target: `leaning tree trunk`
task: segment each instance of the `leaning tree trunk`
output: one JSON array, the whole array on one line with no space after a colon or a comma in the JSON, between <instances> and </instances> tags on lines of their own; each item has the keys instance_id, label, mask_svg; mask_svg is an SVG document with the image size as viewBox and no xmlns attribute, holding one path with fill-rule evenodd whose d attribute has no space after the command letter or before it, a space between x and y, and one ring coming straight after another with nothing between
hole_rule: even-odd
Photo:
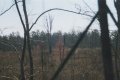
<instances>
[{"instance_id":1,"label":"leaning tree trunk","mask_svg":"<svg viewBox=\"0 0 120 80\"><path fill-rule=\"evenodd\" d=\"M101 32L101 38L102 48L102 52L103 64L104 70L105 80L114 80L113 74L113 70L112 57L111 49L110 40L108 26L107 14L106 5L106 0L98 0L99 13L99 17Z\"/></svg>"}]
</instances>

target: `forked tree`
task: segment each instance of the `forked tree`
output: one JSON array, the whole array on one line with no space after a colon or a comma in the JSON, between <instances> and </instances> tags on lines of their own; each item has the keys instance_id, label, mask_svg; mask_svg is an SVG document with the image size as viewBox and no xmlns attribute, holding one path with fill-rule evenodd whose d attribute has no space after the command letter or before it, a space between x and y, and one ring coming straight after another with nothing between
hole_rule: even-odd
<instances>
[{"instance_id":1,"label":"forked tree","mask_svg":"<svg viewBox=\"0 0 120 80\"><path fill-rule=\"evenodd\" d=\"M29 71L29 77L30 75L29 80L33 80L33 64L32 53L31 49L30 36L30 29L29 20L26 8L26 0L22 0L22 3L23 7L22 5L24 16L22 16L20 10L19 6L17 2L17 0L14 0L18 14L19 14L19 17L21 21L22 27L23 25L24 33L24 41L23 48L20 61L20 73L21 71L20 75L21 74L20 78L21 80L25 80L24 67L24 60L26 48L29 54L29 68L30 66ZM23 17L25 19L25 23L23 19Z\"/></svg>"}]
</instances>

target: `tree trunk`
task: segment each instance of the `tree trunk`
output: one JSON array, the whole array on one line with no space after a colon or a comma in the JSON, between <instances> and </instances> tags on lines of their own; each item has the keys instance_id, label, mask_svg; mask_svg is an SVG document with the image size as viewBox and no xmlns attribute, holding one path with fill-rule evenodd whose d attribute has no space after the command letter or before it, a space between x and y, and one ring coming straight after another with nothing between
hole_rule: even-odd
<instances>
[{"instance_id":1,"label":"tree trunk","mask_svg":"<svg viewBox=\"0 0 120 80\"><path fill-rule=\"evenodd\" d=\"M24 67L24 60L26 47L26 34L24 32L24 41L22 53L20 63L20 80L25 80Z\"/></svg>"},{"instance_id":2,"label":"tree trunk","mask_svg":"<svg viewBox=\"0 0 120 80\"><path fill-rule=\"evenodd\" d=\"M30 73L30 77L29 80L33 80L33 61L31 48L30 37L29 25L29 21L26 8L26 0L22 0L23 2L23 10L25 18L26 27L27 31L26 29L27 42L27 48L29 55L29 63L30 71L29 69Z\"/></svg>"},{"instance_id":3,"label":"tree trunk","mask_svg":"<svg viewBox=\"0 0 120 80\"><path fill-rule=\"evenodd\" d=\"M29 80L33 80L33 61L31 48L30 39L30 35L28 31L27 34L27 46L29 55L29 59L30 61L29 62L30 68L29 72L30 70L30 76Z\"/></svg>"},{"instance_id":4,"label":"tree trunk","mask_svg":"<svg viewBox=\"0 0 120 80\"><path fill-rule=\"evenodd\" d=\"M120 0L115 0L117 1L114 0L115 7L117 12L118 22L118 31L120 35Z\"/></svg>"},{"instance_id":5,"label":"tree trunk","mask_svg":"<svg viewBox=\"0 0 120 80\"><path fill-rule=\"evenodd\" d=\"M98 0L99 13L99 17L101 32L101 38L102 48L102 52L103 64L104 70L105 80L114 80L113 71L112 56L111 49L110 40L108 26L107 14L106 5L106 0Z\"/></svg>"},{"instance_id":6,"label":"tree trunk","mask_svg":"<svg viewBox=\"0 0 120 80\"><path fill-rule=\"evenodd\" d=\"M118 47L119 41L118 41L120 37L120 0L115 0L117 1L114 0L115 7L117 12L118 22L118 32L117 36L116 45L115 58L115 64L116 72L116 76L117 80L119 80L120 79L119 74L118 61L118 55L119 57L118 52Z\"/></svg>"}]
</instances>

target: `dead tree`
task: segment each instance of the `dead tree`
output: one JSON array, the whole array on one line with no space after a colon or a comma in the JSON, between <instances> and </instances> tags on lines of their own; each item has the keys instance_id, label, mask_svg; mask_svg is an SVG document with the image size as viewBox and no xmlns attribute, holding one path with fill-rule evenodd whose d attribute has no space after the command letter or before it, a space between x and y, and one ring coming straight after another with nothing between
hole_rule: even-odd
<instances>
[{"instance_id":1,"label":"dead tree","mask_svg":"<svg viewBox=\"0 0 120 80\"><path fill-rule=\"evenodd\" d=\"M17 3L17 0L13 0L15 1L16 8L20 18L22 26L23 26L24 32L24 41L22 53L21 57L20 66L21 74L21 78L19 79L24 80L25 80L24 69L24 61L25 51L27 48L29 55L29 68L30 66L29 70L30 74L29 72L30 75L29 80L33 80L33 63L32 54L30 40L30 35L29 31L30 33L29 21L27 12L26 7L26 1L24 0L22 0L23 8L24 15L25 21L24 23L23 18L20 11L19 7Z\"/></svg>"},{"instance_id":2,"label":"dead tree","mask_svg":"<svg viewBox=\"0 0 120 80\"><path fill-rule=\"evenodd\" d=\"M20 80L25 80L24 69L23 63L24 61L24 57L26 46L26 36L25 35L27 34L25 34L24 35L24 41L22 53L20 60L19 58L20 62ZM20 18L21 16L20 11L18 5L19 2L23 2L21 1L19 1L15 0L15 3L13 4L7 9L1 13L0 12L0 16L1 16L7 12L11 9L12 9L12 8L15 4L18 11ZM21 18L21 22L23 26L24 30L24 32L26 33L25 27L25 26L22 19Z\"/></svg>"},{"instance_id":3,"label":"dead tree","mask_svg":"<svg viewBox=\"0 0 120 80\"><path fill-rule=\"evenodd\" d=\"M44 41L38 41L37 43L39 47L40 51L40 61L42 69L41 71L42 73L42 80L46 80L46 74L45 70L46 60L45 62L46 58L45 48L45 44Z\"/></svg>"},{"instance_id":4,"label":"dead tree","mask_svg":"<svg viewBox=\"0 0 120 80\"><path fill-rule=\"evenodd\" d=\"M106 4L106 0L98 0L99 14L99 19L101 31L101 37L102 51L103 64L104 70L105 80L114 80L113 71L112 57L110 41L109 33L108 26L107 11Z\"/></svg>"},{"instance_id":5,"label":"dead tree","mask_svg":"<svg viewBox=\"0 0 120 80\"><path fill-rule=\"evenodd\" d=\"M53 26L53 17L50 15L48 15L48 18L47 16L45 20L46 20L45 26L48 34L48 42L49 52L51 55L52 51L52 47L51 34Z\"/></svg>"},{"instance_id":6,"label":"dead tree","mask_svg":"<svg viewBox=\"0 0 120 80\"><path fill-rule=\"evenodd\" d=\"M120 0L114 0L114 4L117 12L117 18L118 18L117 22L118 26L117 24L118 28L118 33L116 37L116 45L115 58L115 62L116 74L117 80L119 80L120 79L119 74L118 61L119 57L117 56L119 56L118 51L119 53L118 49L119 50L118 48L119 46L120 32Z\"/></svg>"},{"instance_id":7,"label":"dead tree","mask_svg":"<svg viewBox=\"0 0 120 80\"><path fill-rule=\"evenodd\" d=\"M63 59L63 53L64 55L63 50L63 46L64 46L62 38L63 38L62 34L61 33L58 35L58 39L56 47L58 48L58 50L60 57L60 63L62 63Z\"/></svg>"}]
</instances>

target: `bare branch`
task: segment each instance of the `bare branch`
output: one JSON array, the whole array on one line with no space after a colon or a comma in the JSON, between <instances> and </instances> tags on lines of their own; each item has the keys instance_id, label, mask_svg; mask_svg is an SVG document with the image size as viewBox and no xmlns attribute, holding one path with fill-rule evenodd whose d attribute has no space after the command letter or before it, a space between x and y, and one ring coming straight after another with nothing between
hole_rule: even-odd
<instances>
[{"instance_id":1,"label":"bare branch","mask_svg":"<svg viewBox=\"0 0 120 80\"><path fill-rule=\"evenodd\" d=\"M84 1L86 0L83 0L84 4L92 11L92 13L96 14L96 12L92 10L92 8Z\"/></svg>"},{"instance_id":2,"label":"bare branch","mask_svg":"<svg viewBox=\"0 0 120 80\"><path fill-rule=\"evenodd\" d=\"M27 30L29 30L29 24L27 12L26 7L26 1L25 0L21 0L23 1L23 11L24 13L26 26Z\"/></svg>"},{"instance_id":3,"label":"bare branch","mask_svg":"<svg viewBox=\"0 0 120 80\"><path fill-rule=\"evenodd\" d=\"M30 31L37 22L41 16L48 12L53 11L59 10L60 11L71 12L72 13L79 14L91 17L94 17L88 14L77 12L72 11L64 9L58 8L52 8L54 9L50 9L45 11L39 15L35 21L31 26L29 30Z\"/></svg>"},{"instance_id":4,"label":"bare branch","mask_svg":"<svg viewBox=\"0 0 120 80\"><path fill-rule=\"evenodd\" d=\"M55 19L49 14L50 15L46 16L45 21L46 25L45 26L48 33L51 33L52 29L53 25L52 27L53 23L53 19Z\"/></svg>"},{"instance_id":5,"label":"bare branch","mask_svg":"<svg viewBox=\"0 0 120 80\"><path fill-rule=\"evenodd\" d=\"M1 16L7 12L14 6L15 6L15 3L13 4L7 9L1 13L0 12L0 16ZM23 2L21 1L17 1L17 3Z\"/></svg>"},{"instance_id":6,"label":"bare branch","mask_svg":"<svg viewBox=\"0 0 120 80\"><path fill-rule=\"evenodd\" d=\"M0 76L2 78L9 79L13 79L13 78L6 76Z\"/></svg>"},{"instance_id":7,"label":"bare branch","mask_svg":"<svg viewBox=\"0 0 120 80\"><path fill-rule=\"evenodd\" d=\"M18 12L18 14L20 18L24 31L26 32L26 30L24 22L22 18L22 17L19 7L17 3L17 0L13 0L15 1L16 8Z\"/></svg>"},{"instance_id":8,"label":"bare branch","mask_svg":"<svg viewBox=\"0 0 120 80\"><path fill-rule=\"evenodd\" d=\"M106 6L107 10L114 22L118 29L120 30L120 26L119 28L118 23L113 14L107 5Z\"/></svg>"},{"instance_id":9,"label":"bare branch","mask_svg":"<svg viewBox=\"0 0 120 80\"><path fill-rule=\"evenodd\" d=\"M75 8L78 10L79 10L80 13L81 11L81 6L79 4L75 4Z\"/></svg>"},{"instance_id":10,"label":"bare branch","mask_svg":"<svg viewBox=\"0 0 120 80\"><path fill-rule=\"evenodd\" d=\"M115 8L117 8L116 1L117 0L114 0L114 4Z\"/></svg>"},{"instance_id":11,"label":"bare branch","mask_svg":"<svg viewBox=\"0 0 120 80\"><path fill-rule=\"evenodd\" d=\"M88 31L92 24L94 22L98 15L98 13L97 11L96 15L95 15L90 23L83 32L80 36L79 38L73 47L70 51L67 56L64 60L62 64L61 62L61 65L60 65L55 73L51 79L52 80L56 80L57 77L64 67L65 65L74 53L76 49L81 42Z\"/></svg>"}]
</instances>

